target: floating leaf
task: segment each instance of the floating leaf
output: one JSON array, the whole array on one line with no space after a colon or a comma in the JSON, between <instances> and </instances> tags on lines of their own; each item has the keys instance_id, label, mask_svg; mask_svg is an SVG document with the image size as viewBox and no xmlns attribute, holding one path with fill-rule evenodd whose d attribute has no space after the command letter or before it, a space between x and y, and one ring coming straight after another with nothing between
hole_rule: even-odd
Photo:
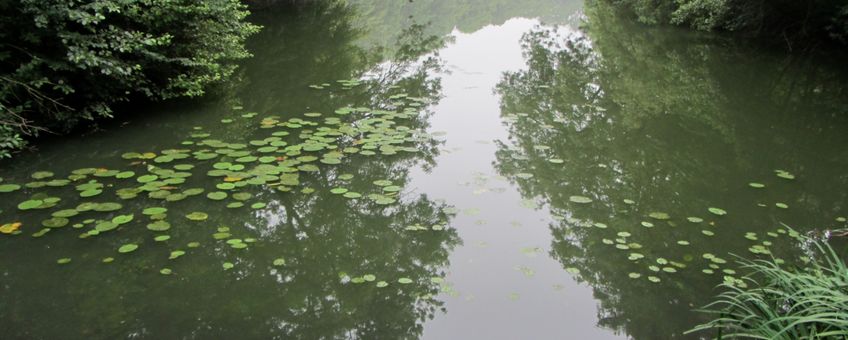
<instances>
[{"instance_id":1,"label":"floating leaf","mask_svg":"<svg viewBox=\"0 0 848 340\"><path fill-rule=\"evenodd\" d=\"M575 203L584 204L591 203L593 200L590 198L583 196L570 196L569 199L570 201Z\"/></svg>"},{"instance_id":2,"label":"floating leaf","mask_svg":"<svg viewBox=\"0 0 848 340\"><path fill-rule=\"evenodd\" d=\"M134 251L139 248L137 244L125 244L118 248L118 252L123 254L124 253L129 253Z\"/></svg>"},{"instance_id":3,"label":"floating leaf","mask_svg":"<svg viewBox=\"0 0 848 340\"><path fill-rule=\"evenodd\" d=\"M223 269L226 270L232 269L234 266L234 264L230 262L224 262L222 265Z\"/></svg>"},{"instance_id":4,"label":"floating leaf","mask_svg":"<svg viewBox=\"0 0 848 340\"><path fill-rule=\"evenodd\" d=\"M29 200L22 202L16 207L21 210L28 210L33 209L39 207L44 204L44 201L35 199L33 200Z\"/></svg>"},{"instance_id":5,"label":"floating leaf","mask_svg":"<svg viewBox=\"0 0 848 340\"><path fill-rule=\"evenodd\" d=\"M667 213L661 212L653 212L649 214L649 217L660 220L666 220L670 218L670 217Z\"/></svg>"},{"instance_id":6,"label":"floating leaf","mask_svg":"<svg viewBox=\"0 0 848 340\"><path fill-rule=\"evenodd\" d=\"M207 193L207 198L211 199L212 200L222 200L226 199L228 195L227 193L218 191L219 192L212 192L208 194Z\"/></svg>"},{"instance_id":7,"label":"floating leaf","mask_svg":"<svg viewBox=\"0 0 848 340\"><path fill-rule=\"evenodd\" d=\"M403 284L410 284L414 281L413 280L403 277L405 278L399 278L397 281L398 283Z\"/></svg>"},{"instance_id":8,"label":"floating leaf","mask_svg":"<svg viewBox=\"0 0 848 340\"><path fill-rule=\"evenodd\" d=\"M147 229L153 231L165 231L169 230L171 226L168 222L163 220L159 220L159 221L154 222L147 225Z\"/></svg>"},{"instance_id":9,"label":"floating leaf","mask_svg":"<svg viewBox=\"0 0 848 340\"><path fill-rule=\"evenodd\" d=\"M208 218L208 214L201 212L193 212L185 216L190 220L195 221L202 221L207 219Z\"/></svg>"},{"instance_id":10,"label":"floating leaf","mask_svg":"<svg viewBox=\"0 0 848 340\"><path fill-rule=\"evenodd\" d=\"M147 208L142 211L142 214L147 215L157 215L167 213L168 209L161 207L149 207L151 208Z\"/></svg>"},{"instance_id":11,"label":"floating leaf","mask_svg":"<svg viewBox=\"0 0 848 340\"><path fill-rule=\"evenodd\" d=\"M66 264L71 262L71 258L61 258L56 261L58 265L59 264Z\"/></svg>"},{"instance_id":12,"label":"floating leaf","mask_svg":"<svg viewBox=\"0 0 848 340\"><path fill-rule=\"evenodd\" d=\"M0 193L6 193L16 191L20 189L21 187L20 185L14 184L3 184L1 185L0 186Z\"/></svg>"},{"instance_id":13,"label":"floating leaf","mask_svg":"<svg viewBox=\"0 0 848 340\"><path fill-rule=\"evenodd\" d=\"M795 176L787 171L783 170L775 170L776 175L781 178L789 180L791 180L795 179Z\"/></svg>"},{"instance_id":14,"label":"floating leaf","mask_svg":"<svg viewBox=\"0 0 848 340\"><path fill-rule=\"evenodd\" d=\"M70 221L66 218L58 217L52 217L54 218L47 219L41 222L44 227L53 228L58 228L66 226L69 222Z\"/></svg>"},{"instance_id":15,"label":"floating leaf","mask_svg":"<svg viewBox=\"0 0 848 340\"><path fill-rule=\"evenodd\" d=\"M281 258L278 258L274 260L273 263L274 266L281 266L285 265L286 262L285 259Z\"/></svg>"},{"instance_id":16,"label":"floating leaf","mask_svg":"<svg viewBox=\"0 0 848 340\"><path fill-rule=\"evenodd\" d=\"M126 215L121 215L117 216L112 219L112 223L119 225L125 224L133 220L134 216L133 214L130 214Z\"/></svg>"},{"instance_id":17,"label":"floating leaf","mask_svg":"<svg viewBox=\"0 0 848 340\"><path fill-rule=\"evenodd\" d=\"M764 188L765 186L765 185L761 183L752 182L747 184L753 188Z\"/></svg>"},{"instance_id":18,"label":"floating leaf","mask_svg":"<svg viewBox=\"0 0 848 340\"><path fill-rule=\"evenodd\" d=\"M708 210L710 213L720 216L725 215L728 213L724 210L719 208L712 207L708 208Z\"/></svg>"}]
</instances>

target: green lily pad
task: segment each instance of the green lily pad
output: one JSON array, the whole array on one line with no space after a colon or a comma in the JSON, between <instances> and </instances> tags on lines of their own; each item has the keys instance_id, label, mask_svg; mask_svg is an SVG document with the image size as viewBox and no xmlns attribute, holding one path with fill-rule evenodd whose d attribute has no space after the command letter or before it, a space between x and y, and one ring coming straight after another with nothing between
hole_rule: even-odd
<instances>
[{"instance_id":1,"label":"green lily pad","mask_svg":"<svg viewBox=\"0 0 848 340\"><path fill-rule=\"evenodd\" d=\"M53 172L45 171L39 171L34 173L30 176L34 179L38 180L47 178L55 176Z\"/></svg>"},{"instance_id":2,"label":"green lily pad","mask_svg":"<svg viewBox=\"0 0 848 340\"><path fill-rule=\"evenodd\" d=\"M153 231L165 231L169 230L172 226L168 222L163 220L159 220L159 221L154 222L147 225L147 229Z\"/></svg>"},{"instance_id":3,"label":"green lily pad","mask_svg":"<svg viewBox=\"0 0 848 340\"><path fill-rule=\"evenodd\" d=\"M56 261L58 265L59 264L66 264L71 262L71 258L61 258Z\"/></svg>"},{"instance_id":4,"label":"green lily pad","mask_svg":"<svg viewBox=\"0 0 848 340\"><path fill-rule=\"evenodd\" d=\"M274 266L281 266L285 265L286 262L285 259L281 258L278 258L274 260L273 263Z\"/></svg>"},{"instance_id":5,"label":"green lily pad","mask_svg":"<svg viewBox=\"0 0 848 340\"><path fill-rule=\"evenodd\" d=\"M132 252L138 249L138 245L136 244L125 244L118 248L118 252L123 254Z\"/></svg>"},{"instance_id":6,"label":"green lily pad","mask_svg":"<svg viewBox=\"0 0 848 340\"><path fill-rule=\"evenodd\" d=\"M695 223L699 223L703 222L703 219L698 217L687 217L687 220L690 222Z\"/></svg>"},{"instance_id":7,"label":"green lily pad","mask_svg":"<svg viewBox=\"0 0 848 340\"><path fill-rule=\"evenodd\" d=\"M112 219L112 223L119 225L125 224L133 220L134 216L134 214L130 214L126 215L120 215L116 216Z\"/></svg>"},{"instance_id":8,"label":"green lily pad","mask_svg":"<svg viewBox=\"0 0 848 340\"><path fill-rule=\"evenodd\" d=\"M138 177L136 180L140 183L149 183L154 181L158 179L158 176L154 175L145 175Z\"/></svg>"},{"instance_id":9,"label":"green lily pad","mask_svg":"<svg viewBox=\"0 0 848 340\"><path fill-rule=\"evenodd\" d=\"M712 207L708 208L708 210L710 213L720 216L725 215L728 213L724 210L719 208Z\"/></svg>"},{"instance_id":10,"label":"green lily pad","mask_svg":"<svg viewBox=\"0 0 848 340\"><path fill-rule=\"evenodd\" d=\"M21 210L28 210L33 209L39 207L44 204L44 201L40 200L28 200L18 204L17 208Z\"/></svg>"},{"instance_id":11,"label":"green lily pad","mask_svg":"<svg viewBox=\"0 0 848 340\"><path fill-rule=\"evenodd\" d=\"M764 188L765 186L764 184L755 182L752 182L748 184L748 185L753 188Z\"/></svg>"},{"instance_id":12,"label":"green lily pad","mask_svg":"<svg viewBox=\"0 0 848 340\"><path fill-rule=\"evenodd\" d=\"M661 212L653 212L649 214L649 217L660 220L666 220L670 219L670 218L669 214Z\"/></svg>"},{"instance_id":13,"label":"green lily pad","mask_svg":"<svg viewBox=\"0 0 848 340\"><path fill-rule=\"evenodd\" d=\"M144 209L141 214L148 215L157 215L166 213L169 209L162 207L151 207Z\"/></svg>"},{"instance_id":14,"label":"green lily pad","mask_svg":"<svg viewBox=\"0 0 848 340\"><path fill-rule=\"evenodd\" d=\"M185 253L185 251L180 250L171 251L171 252L169 256L169 259L175 259L180 257L184 255Z\"/></svg>"},{"instance_id":15,"label":"green lily pad","mask_svg":"<svg viewBox=\"0 0 848 340\"><path fill-rule=\"evenodd\" d=\"M218 201L218 200L222 200L226 199L228 195L227 193L218 191L219 192L212 192L208 194L207 193L207 198Z\"/></svg>"},{"instance_id":16,"label":"green lily pad","mask_svg":"<svg viewBox=\"0 0 848 340\"><path fill-rule=\"evenodd\" d=\"M3 184L1 185L0 186L0 193L6 193L16 191L20 189L21 187L20 185L14 184Z\"/></svg>"},{"instance_id":17,"label":"green lily pad","mask_svg":"<svg viewBox=\"0 0 848 340\"><path fill-rule=\"evenodd\" d=\"M583 196L579 196L575 195L576 196L571 196L569 197L569 201L580 204L587 204L593 202L591 198Z\"/></svg>"},{"instance_id":18,"label":"green lily pad","mask_svg":"<svg viewBox=\"0 0 848 340\"><path fill-rule=\"evenodd\" d=\"M66 226L69 222L70 221L66 218L60 217L52 217L54 218L47 219L41 222L44 227L51 228L58 228Z\"/></svg>"},{"instance_id":19,"label":"green lily pad","mask_svg":"<svg viewBox=\"0 0 848 340\"><path fill-rule=\"evenodd\" d=\"M203 221L207 219L208 218L208 214L201 212L193 212L185 216L190 220L195 221Z\"/></svg>"},{"instance_id":20,"label":"green lily pad","mask_svg":"<svg viewBox=\"0 0 848 340\"><path fill-rule=\"evenodd\" d=\"M168 240L172 237L169 235L159 235L155 237L154 236L154 241L161 242L163 242Z\"/></svg>"},{"instance_id":21,"label":"green lily pad","mask_svg":"<svg viewBox=\"0 0 848 340\"><path fill-rule=\"evenodd\" d=\"M397 281L398 283L403 284L410 284L414 281L408 278L399 278Z\"/></svg>"}]
</instances>

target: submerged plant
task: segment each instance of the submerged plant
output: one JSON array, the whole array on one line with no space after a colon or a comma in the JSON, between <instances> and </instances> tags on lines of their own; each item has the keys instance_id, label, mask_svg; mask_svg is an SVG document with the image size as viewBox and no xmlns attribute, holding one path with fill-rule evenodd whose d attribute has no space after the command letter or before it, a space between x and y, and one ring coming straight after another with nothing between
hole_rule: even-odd
<instances>
[{"instance_id":1,"label":"submerged plant","mask_svg":"<svg viewBox=\"0 0 848 340\"><path fill-rule=\"evenodd\" d=\"M717 296L716 300L699 311L715 316L713 320L692 329L688 333L713 329L718 332L717 338L792 339L842 339L848 337L848 266L827 242L810 239L806 239L813 253L807 266L803 268L790 269L784 268L776 260L740 260L740 266L752 272L747 278L749 288L742 288L729 282L721 285L726 291Z\"/></svg>"}]
</instances>

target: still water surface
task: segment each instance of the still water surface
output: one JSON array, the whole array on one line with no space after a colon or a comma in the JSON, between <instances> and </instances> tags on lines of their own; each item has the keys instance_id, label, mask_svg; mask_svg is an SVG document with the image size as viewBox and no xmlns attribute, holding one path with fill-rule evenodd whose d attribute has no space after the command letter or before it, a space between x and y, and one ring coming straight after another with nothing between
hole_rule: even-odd
<instances>
[{"instance_id":1,"label":"still water surface","mask_svg":"<svg viewBox=\"0 0 848 340\"><path fill-rule=\"evenodd\" d=\"M2 183L23 186L0 196L0 224L22 221L18 234L0 234L0 325L5 337L45 339L179 338L542 339L652 339L697 338L705 334L682 334L704 319L691 310L707 303L719 282L739 279L731 254L763 257L767 252L791 262L803 255L784 224L800 232L845 226L848 146L848 72L838 62L817 56L788 56L752 48L741 42L679 30L643 27L618 18L603 7L584 7L581 1L432 1L274 6L257 11L252 19L266 28L249 43L256 57L246 62L239 77L201 101L171 103L147 110L99 132L40 146L40 150L1 164ZM127 243L139 248L121 253Z\"/></svg>"}]
</instances>

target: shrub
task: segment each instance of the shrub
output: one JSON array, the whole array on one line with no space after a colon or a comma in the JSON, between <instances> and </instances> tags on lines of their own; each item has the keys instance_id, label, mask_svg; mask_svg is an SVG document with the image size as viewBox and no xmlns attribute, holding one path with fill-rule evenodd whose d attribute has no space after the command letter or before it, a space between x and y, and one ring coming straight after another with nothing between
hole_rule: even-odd
<instances>
[{"instance_id":1,"label":"shrub","mask_svg":"<svg viewBox=\"0 0 848 340\"><path fill-rule=\"evenodd\" d=\"M32 136L46 128L58 132L65 132L86 120L112 116L114 103L136 98L158 100L184 96L199 96L212 83L225 79L233 73L236 60L250 56L244 47L245 38L257 31L258 27L246 22L247 10L236 0L11 0L0 3L0 123L3 127L0 131L0 156L8 155L8 149L22 146L21 136Z\"/></svg>"}]
</instances>

